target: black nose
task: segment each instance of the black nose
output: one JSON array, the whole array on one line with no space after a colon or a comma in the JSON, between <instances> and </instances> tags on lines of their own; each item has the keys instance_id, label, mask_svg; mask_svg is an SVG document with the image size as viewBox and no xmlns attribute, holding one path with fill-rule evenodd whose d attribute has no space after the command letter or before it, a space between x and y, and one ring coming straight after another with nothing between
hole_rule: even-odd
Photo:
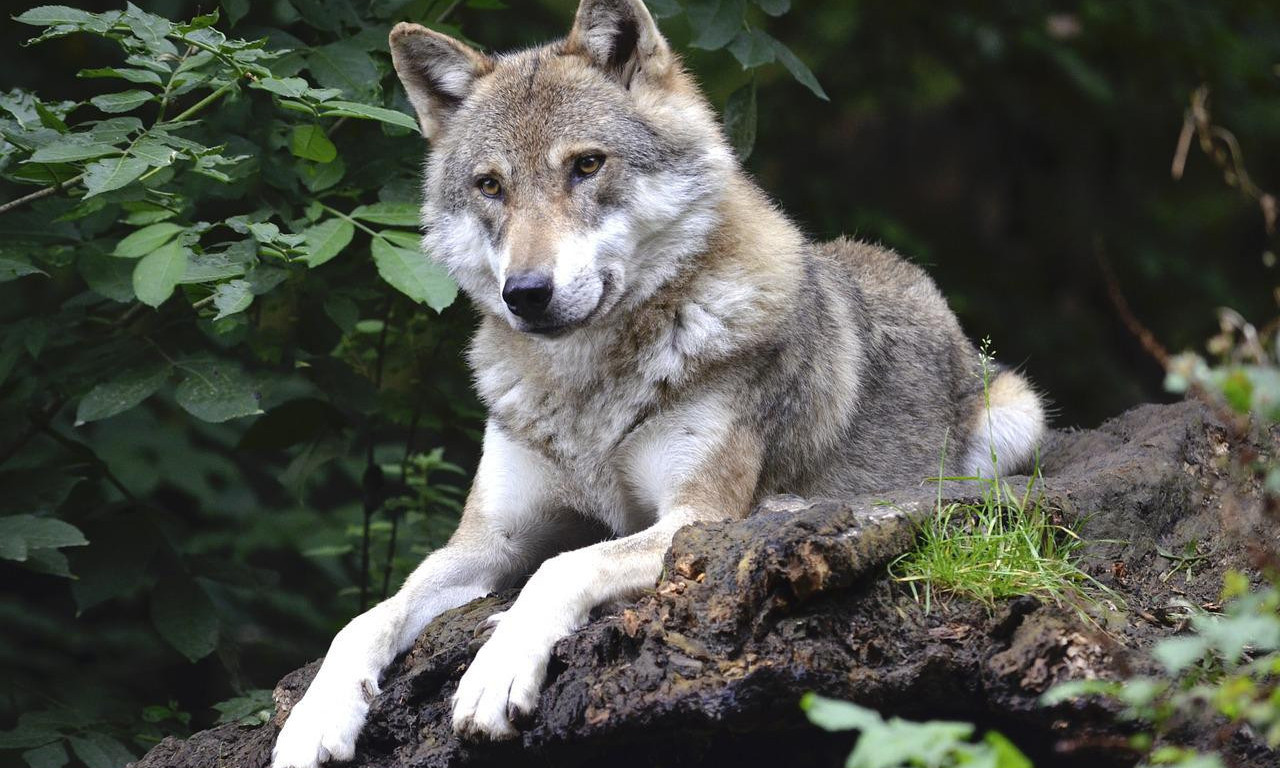
<instances>
[{"instance_id":1,"label":"black nose","mask_svg":"<svg viewBox=\"0 0 1280 768\"><path fill-rule=\"evenodd\" d=\"M514 315L527 320L535 319L547 309L553 293L552 279L549 275L537 273L520 273L508 277L503 288L502 296L509 309Z\"/></svg>"}]
</instances>

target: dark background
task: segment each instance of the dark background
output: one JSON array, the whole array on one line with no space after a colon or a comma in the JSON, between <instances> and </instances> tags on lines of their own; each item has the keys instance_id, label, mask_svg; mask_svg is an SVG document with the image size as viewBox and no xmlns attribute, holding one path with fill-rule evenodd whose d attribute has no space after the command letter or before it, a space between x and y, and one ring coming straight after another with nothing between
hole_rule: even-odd
<instances>
[{"instance_id":1,"label":"dark background","mask_svg":"<svg viewBox=\"0 0 1280 768\"><path fill-rule=\"evenodd\" d=\"M1259 323L1274 315L1276 276L1264 256L1275 247L1256 203L1225 184L1220 170L1193 143L1181 181L1169 172L1191 93L1207 84L1215 121L1235 134L1253 180L1267 191L1280 187L1280 3L1243 0L930 1L800 0L767 28L810 65L832 100L820 101L776 65L759 71L759 138L747 165L762 186L816 240L845 234L886 243L930 270L973 338L989 337L1001 361L1022 366L1055 403L1057 427L1092 426L1138 402L1166 399L1162 370L1125 327L1109 295L1099 257L1105 256L1134 312L1170 350L1200 349L1217 327L1216 308L1231 307ZM240 589L212 590L223 627L218 653L192 665L154 635L142 590L78 615L62 581L0 565L0 672L0 728L14 724L19 713L88 704L117 734L138 734L140 711L154 705L192 714L189 725L164 717L146 727L148 738L209 724L212 703L246 690L270 688L281 674L323 653L332 632L355 612L353 555L323 558L305 554L306 546L349 538L360 514L359 455L336 468L299 503L272 484L283 463L255 462L223 451L246 426L196 429L159 404L142 420L101 428L99 446L126 445L139 434L170 434L226 459L211 486L181 480L183 456L160 456L149 499L176 517L162 527L185 552L275 576ZM79 35L23 48L31 28L0 23L0 91L20 86L50 98L84 99L101 85L71 75L117 55L111 45ZM420 448L438 447L469 472L475 465L477 416L458 357L472 317L461 301L445 312L434 387L452 404L428 413ZM575 4L569 0L512 1L508 10L459 9L454 18L470 38L496 50L537 43L567 32ZM688 22L681 16L660 23L718 106L749 77L726 52L690 50ZM306 44L321 42L284 0L257 3L235 30L239 37L281 25ZM440 535L408 532L395 566L398 579ZM177 19L208 9L208 2L139 2L144 9ZM127 536L135 520L124 512L97 536ZM402 434L393 423L384 434L389 454ZM116 2L75 2L87 10L114 10ZM6 2L3 12L16 15L29 4ZM417 150L404 156L404 169L417 168ZM214 514L217 504L234 506L235 514Z\"/></svg>"}]
</instances>

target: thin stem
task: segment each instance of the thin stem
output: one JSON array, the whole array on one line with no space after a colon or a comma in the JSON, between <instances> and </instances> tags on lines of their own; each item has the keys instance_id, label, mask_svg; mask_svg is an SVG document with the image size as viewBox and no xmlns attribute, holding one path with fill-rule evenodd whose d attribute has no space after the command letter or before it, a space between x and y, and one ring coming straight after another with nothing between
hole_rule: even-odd
<instances>
[{"instance_id":1,"label":"thin stem","mask_svg":"<svg viewBox=\"0 0 1280 768\"><path fill-rule=\"evenodd\" d=\"M5 213L24 204L38 200L53 194L79 181L84 178L84 174L82 173L68 179L64 182L41 189L6 203L0 206L0 214Z\"/></svg>"}]
</instances>

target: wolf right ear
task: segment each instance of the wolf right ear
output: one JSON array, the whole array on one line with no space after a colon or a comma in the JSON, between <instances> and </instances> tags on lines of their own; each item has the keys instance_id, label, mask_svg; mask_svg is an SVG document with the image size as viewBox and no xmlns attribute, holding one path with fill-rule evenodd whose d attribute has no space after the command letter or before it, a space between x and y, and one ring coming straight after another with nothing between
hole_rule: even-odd
<instances>
[{"instance_id":1,"label":"wolf right ear","mask_svg":"<svg viewBox=\"0 0 1280 768\"><path fill-rule=\"evenodd\" d=\"M570 49L585 53L596 65L616 78L625 87L631 87L637 77L657 81L666 75L675 58L642 0L581 0L568 41Z\"/></svg>"},{"instance_id":2,"label":"wolf right ear","mask_svg":"<svg viewBox=\"0 0 1280 768\"><path fill-rule=\"evenodd\" d=\"M436 136L448 117L472 90L475 79L491 70L494 63L489 57L450 37L417 24L401 22L392 29L389 38L390 49L395 69L418 116L423 135L429 140Z\"/></svg>"}]
</instances>

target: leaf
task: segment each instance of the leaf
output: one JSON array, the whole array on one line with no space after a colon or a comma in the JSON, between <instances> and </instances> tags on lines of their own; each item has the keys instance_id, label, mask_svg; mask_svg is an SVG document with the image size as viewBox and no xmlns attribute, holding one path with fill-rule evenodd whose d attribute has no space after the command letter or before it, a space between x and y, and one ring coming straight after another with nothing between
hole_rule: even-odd
<instances>
[{"instance_id":1,"label":"leaf","mask_svg":"<svg viewBox=\"0 0 1280 768\"><path fill-rule=\"evenodd\" d=\"M120 241L113 252L114 256L125 258L139 258L151 253L174 238L179 233L185 230L183 226L169 222L162 222L143 227L133 232Z\"/></svg>"},{"instance_id":2,"label":"leaf","mask_svg":"<svg viewBox=\"0 0 1280 768\"><path fill-rule=\"evenodd\" d=\"M161 636L173 647L193 662L205 657L215 649L217 643L218 623L213 604L208 596L195 580L185 574L171 574L159 580L151 596L151 616L153 624Z\"/></svg>"},{"instance_id":3,"label":"leaf","mask_svg":"<svg viewBox=\"0 0 1280 768\"><path fill-rule=\"evenodd\" d=\"M178 151L169 146L159 139L151 137L144 137L133 145L130 151L131 155L145 161L152 167L164 167L172 164L178 155Z\"/></svg>"},{"instance_id":4,"label":"leaf","mask_svg":"<svg viewBox=\"0 0 1280 768\"><path fill-rule=\"evenodd\" d=\"M232 280L217 286L214 295L213 303L218 312L214 319L215 321L243 311L249 307L252 303L254 295L251 283L244 280Z\"/></svg>"},{"instance_id":5,"label":"leaf","mask_svg":"<svg viewBox=\"0 0 1280 768\"><path fill-rule=\"evenodd\" d=\"M77 77L84 78L119 78L135 83L162 86L162 80L159 73L153 70L134 68L109 68L84 69L77 73Z\"/></svg>"},{"instance_id":6,"label":"leaf","mask_svg":"<svg viewBox=\"0 0 1280 768\"><path fill-rule=\"evenodd\" d=\"M79 258L76 265L78 271L91 290L109 299L119 302L131 302L136 298L132 286L132 273L135 265L131 261L99 253L86 253Z\"/></svg>"},{"instance_id":7,"label":"leaf","mask_svg":"<svg viewBox=\"0 0 1280 768\"><path fill-rule=\"evenodd\" d=\"M695 35L689 44L693 47L710 50L720 49L728 45L742 27L746 9L746 0L692 0L686 4L686 12Z\"/></svg>"},{"instance_id":8,"label":"leaf","mask_svg":"<svg viewBox=\"0 0 1280 768\"><path fill-rule=\"evenodd\" d=\"M346 101L329 101L322 106L324 110L321 114L326 117L337 117L341 116L368 119L374 120L420 132L420 127L414 118L400 111Z\"/></svg>"},{"instance_id":9,"label":"leaf","mask_svg":"<svg viewBox=\"0 0 1280 768\"><path fill-rule=\"evenodd\" d=\"M245 692L245 695L236 697L214 704L212 708L220 713L215 723L222 724L235 722L243 725L261 725L268 721L275 709L272 691L268 689L253 689Z\"/></svg>"},{"instance_id":10,"label":"leaf","mask_svg":"<svg viewBox=\"0 0 1280 768\"><path fill-rule=\"evenodd\" d=\"M373 237L371 246L373 257L379 273L386 282L416 301L424 303L439 312L453 303L457 295L457 285L444 269L420 251L396 246L382 237Z\"/></svg>"},{"instance_id":11,"label":"leaf","mask_svg":"<svg viewBox=\"0 0 1280 768\"><path fill-rule=\"evenodd\" d=\"M155 96L147 91L136 89L117 93L100 95L89 99L90 103L102 111L108 113L118 113L130 111L152 100Z\"/></svg>"},{"instance_id":12,"label":"leaf","mask_svg":"<svg viewBox=\"0 0 1280 768\"><path fill-rule=\"evenodd\" d=\"M64 746L60 743L52 743L25 752L21 755L29 768L62 768L70 761Z\"/></svg>"},{"instance_id":13,"label":"leaf","mask_svg":"<svg viewBox=\"0 0 1280 768\"><path fill-rule=\"evenodd\" d=\"M227 16L228 26L233 27L247 14L250 8L249 0L222 0L221 5Z\"/></svg>"},{"instance_id":14,"label":"leaf","mask_svg":"<svg viewBox=\"0 0 1280 768\"><path fill-rule=\"evenodd\" d=\"M337 155L336 147L329 139L321 127L314 125L299 125L293 129L290 142L290 150L295 156L321 163L330 163Z\"/></svg>"},{"instance_id":15,"label":"leaf","mask_svg":"<svg viewBox=\"0 0 1280 768\"><path fill-rule=\"evenodd\" d=\"M870 729L884 726L884 721L877 712L848 702L822 697L810 692L805 694L801 699L800 706L810 721L826 731L836 731L856 729L864 731Z\"/></svg>"},{"instance_id":16,"label":"leaf","mask_svg":"<svg viewBox=\"0 0 1280 768\"><path fill-rule=\"evenodd\" d=\"M995 757L995 768L1034 768L1031 760L1010 740L998 732L991 731L984 734L983 742L990 747Z\"/></svg>"},{"instance_id":17,"label":"leaf","mask_svg":"<svg viewBox=\"0 0 1280 768\"><path fill-rule=\"evenodd\" d=\"M756 85L754 80L732 93L727 100L724 113L724 123L730 142L741 161L745 161L751 154L756 139L757 127L757 104Z\"/></svg>"},{"instance_id":18,"label":"leaf","mask_svg":"<svg viewBox=\"0 0 1280 768\"><path fill-rule=\"evenodd\" d=\"M380 92L381 76L366 46L354 39L348 39L314 49L307 57L307 66L322 87L341 89L348 99L355 101L374 101Z\"/></svg>"},{"instance_id":19,"label":"leaf","mask_svg":"<svg viewBox=\"0 0 1280 768\"><path fill-rule=\"evenodd\" d=\"M15 17L14 20L25 24L43 26L49 26L63 24L89 24L95 20L96 15L79 9L72 8L65 6L51 5L35 7Z\"/></svg>"},{"instance_id":20,"label":"leaf","mask_svg":"<svg viewBox=\"0 0 1280 768\"><path fill-rule=\"evenodd\" d=\"M78 404L75 421L76 426L108 418L125 412L139 405L157 391L167 380L171 372L171 366L166 363L156 363L137 367L131 367L115 377L98 384L85 395Z\"/></svg>"},{"instance_id":21,"label":"leaf","mask_svg":"<svg viewBox=\"0 0 1280 768\"><path fill-rule=\"evenodd\" d=\"M356 219L389 226L418 227L421 221L421 211L419 207L410 203L393 203L382 202L364 206L360 206L351 212L350 216Z\"/></svg>"},{"instance_id":22,"label":"leaf","mask_svg":"<svg viewBox=\"0 0 1280 768\"><path fill-rule=\"evenodd\" d=\"M178 385L174 398L184 410L205 421L219 423L232 419L262 413L260 406L260 395L256 381L245 373L234 363L205 360L180 365L189 375Z\"/></svg>"},{"instance_id":23,"label":"leaf","mask_svg":"<svg viewBox=\"0 0 1280 768\"><path fill-rule=\"evenodd\" d=\"M284 97L299 98L308 90L309 84L305 79L296 77L280 78L268 77L256 82L253 87L259 88Z\"/></svg>"},{"instance_id":24,"label":"leaf","mask_svg":"<svg viewBox=\"0 0 1280 768\"><path fill-rule=\"evenodd\" d=\"M19 561L25 561L32 550L56 548L71 546L82 546L89 543L79 529L63 521L51 518L25 514L0 517L0 558Z\"/></svg>"},{"instance_id":25,"label":"leaf","mask_svg":"<svg viewBox=\"0 0 1280 768\"><path fill-rule=\"evenodd\" d=\"M32 265L22 257L0 256L0 283L8 282L28 275L37 274L48 276L46 272Z\"/></svg>"},{"instance_id":26,"label":"leaf","mask_svg":"<svg viewBox=\"0 0 1280 768\"><path fill-rule=\"evenodd\" d=\"M84 181L87 191L85 198L124 187L138 178L150 168L146 161L131 157L120 157L111 159L95 161L86 168Z\"/></svg>"},{"instance_id":27,"label":"leaf","mask_svg":"<svg viewBox=\"0 0 1280 768\"><path fill-rule=\"evenodd\" d=\"M159 307L173 292L175 288L186 272L191 250L179 240L173 240L148 254L137 263L133 273L133 287L138 300L152 307Z\"/></svg>"},{"instance_id":28,"label":"leaf","mask_svg":"<svg viewBox=\"0 0 1280 768\"><path fill-rule=\"evenodd\" d=\"M96 141L89 134L71 134L40 147L31 156L29 161L39 163L64 163L97 158L122 152L119 148L108 143Z\"/></svg>"},{"instance_id":29,"label":"leaf","mask_svg":"<svg viewBox=\"0 0 1280 768\"><path fill-rule=\"evenodd\" d=\"M87 768L121 768L136 759L124 746L114 739L99 733L87 733L82 736L70 737L68 740L74 753L86 764Z\"/></svg>"},{"instance_id":30,"label":"leaf","mask_svg":"<svg viewBox=\"0 0 1280 768\"><path fill-rule=\"evenodd\" d=\"M300 398L283 403L255 421L244 434L237 446L237 450L282 450L304 442L316 440L339 431L347 425L347 420L339 409L327 402L314 398Z\"/></svg>"},{"instance_id":31,"label":"leaf","mask_svg":"<svg viewBox=\"0 0 1280 768\"><path fill-rule=\"evenodd\" d=\"M668 18L679 15L683 10L677 0L645 0L645 4L653 16L658 19Z\"/></svg>"},{"instance_id":32,"label":"leaf","mask_svg":"<svg viewBox=\"0 0 1280 768\"><path fill-rule=\"evenodd\" d=\"M354 227L349 221L334 217L308 228L303 233L310 251L302 259L308 266L315 268L331 260L350 244L354 234Z\"/></svg>"},{"instance_id":33,"label":"leaf","mask_svg":"<svg viewBox=\"0 0 1280 768\"><path fill-rule=\"evenodd\" d=\"M763 10L768 15L776 17L780 16L788 12L791 7L791 0L754 0L755 4Z\"/></svg>"},{"instance_id":34,"label":"leaf","mask_svg":"<svg viewBox=\"0 0 1280 768\"><path fill-rule=\"evenodd\" d=\"M75 577L70 570L66 555L57 549L42 549L30 551L28 559L22 564L26 569L38 573L71 579Z\"/></svg>"},{"instance_id":35,"label":"leaf","mask_svg":"<svg viewBox=\"0 0 1280 768\"><path fill-rule=\"evenodd\" d=\"M774 38L772 42L778 59L797 81L806 87L819 98L825 101L831 100L808 67L784 44Z\"/></svg>"},{"instance_id":36,"label":"leaf","mask_svg":"<svg viewBox=\"0 0 1280 768\"><path fill-rule=\"evenodd\" d=\"M775 60L775 49L773 45L774 39L759 29L752 29L739 32L730 44L729 49L745 70L770 63Z\"/></svg>"},{"instance_id":37,"label":"leaf","mask_svg":"<svg viewBox=\"0 0 1280 768\"><path fill-rule=\"evenodd\" d=\"M147 569L157 549L157 538L153 524L147 518L145 513L133 512L98 521L86 530L92 545L71 551L70 556L74 571L79 577L70 587L77 606L77 614L113 598L129 595L141 585Z\"/></svg>"}]
</instances>

